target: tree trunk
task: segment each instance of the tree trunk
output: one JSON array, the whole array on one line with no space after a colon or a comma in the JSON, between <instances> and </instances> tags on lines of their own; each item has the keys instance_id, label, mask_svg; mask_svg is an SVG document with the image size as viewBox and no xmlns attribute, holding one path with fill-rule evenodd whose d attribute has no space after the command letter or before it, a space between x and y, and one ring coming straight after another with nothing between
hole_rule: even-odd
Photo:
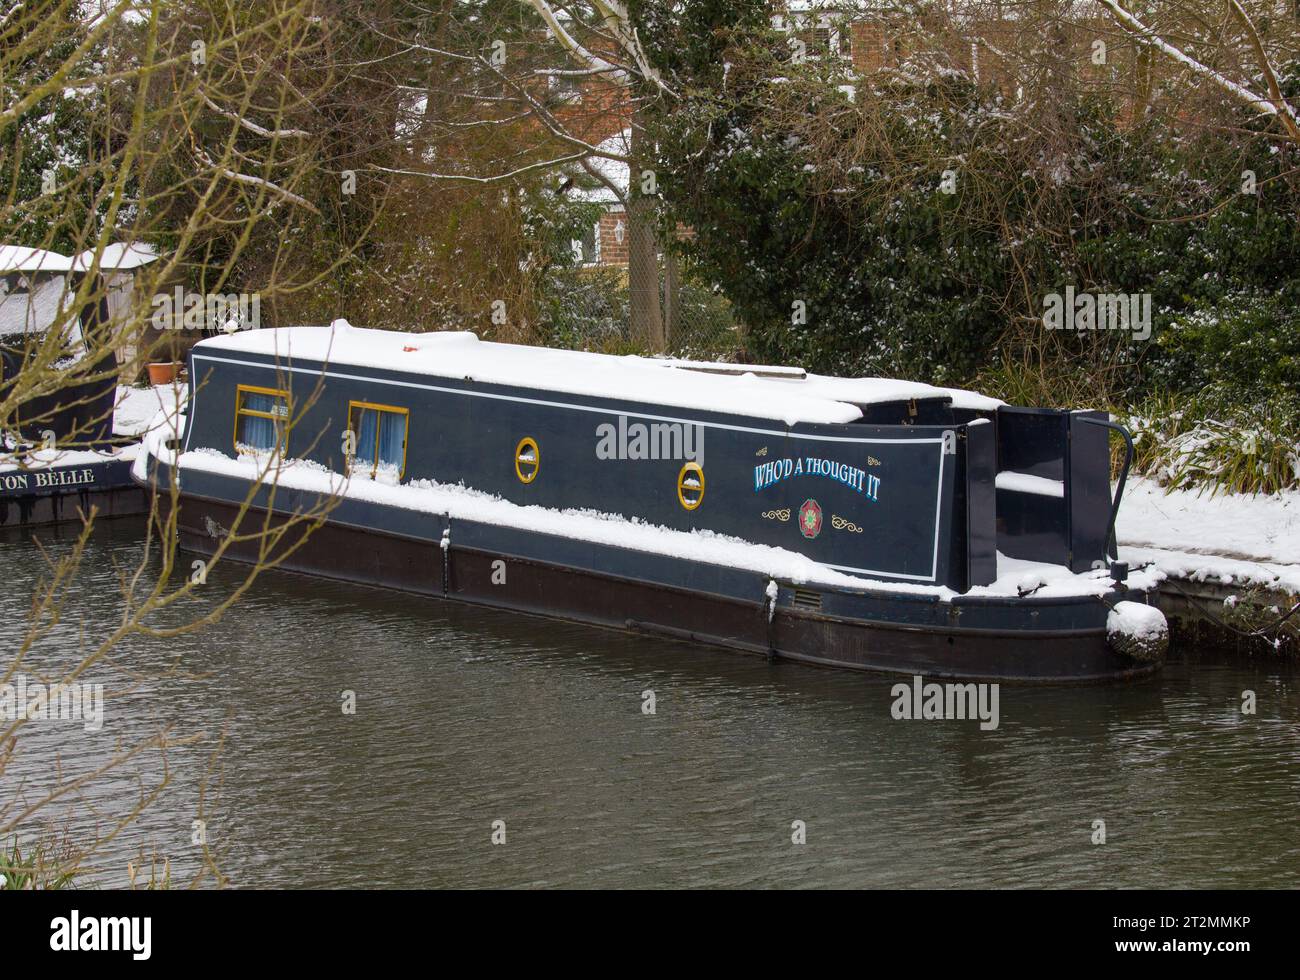
<instances>
[{"instance_id":1,"label":"tree trunk","mask_svg":"<svg viewBox=\"0 0 1300 980\"><path fill-rule=\"evenodd\" d=\"M664 250L664 308L663 312L665 347L677 344L679 338L681 305L680 304L680 259L670 246Z\"/></svg>"},{"instance_id":2,"label":"tree trunk","mask_svg":"<svg viewBox=\"0 0 1300 980\"><path fill-rule=\"evenodd\" d=\"M653 201L641 194L643 132L635 117L632 124L631 161L627 199L628 269L630 331L633 338L644 342L652 352L661 352L667 348L661 311L657 238L654 225Z\"/></svg>"}]
</instances>

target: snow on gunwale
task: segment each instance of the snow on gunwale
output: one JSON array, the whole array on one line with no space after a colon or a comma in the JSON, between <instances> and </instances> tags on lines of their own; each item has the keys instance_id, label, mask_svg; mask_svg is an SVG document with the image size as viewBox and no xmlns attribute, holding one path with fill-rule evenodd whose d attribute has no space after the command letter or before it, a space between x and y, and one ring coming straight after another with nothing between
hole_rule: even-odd
<instances>
[{"instance_id":1,"label":"snow on gunwale","mask_svg":"<svg viewBox=\"0 0 1300 980\"><path fill-rule=\"evenodd\" d=\"M846 379L811 376L796 378L762 378L749 373L723 375L674 369L686 362L627 355L621 356L481 341L470 331L414 333L357 328L340 319L328 326L301 326L242 332L206 339L194 348L199 358L208 350L267 355L288 363L298 358L327 364L330 368L360 367L479 382L777 420L792 425L799 423L844 424L862 418L861 404L919 398L954 397L958 406L989 410L1002 403L971 393L891 379Z\"/></svg>"},{"instance_id":2,"label":"snow on gunwale","mask_svg":"<svg viewBox=\"0 0 1300 980\"><path fill-rule=\"evenodd\" d=\"M705 530L681 531L613 513L516 504L491 494L463 486L420 480L396 485L364 478L349 478L312 461L242 455L235 460L217 448L198 448L176 455L164 445L165 427L156 427L145 439L146 450L136 461L133 473L137 480L146 481L149 455L181 472L197 470L263 484L345 498L506 527L755 572L798 585L811 584L866 593L910 595L944 601L978 598L1007 598L1029 594L1036 598L1104 596L1112 586L1106 572L1075 574L1062 567L998 556L999 576L996 582L959 594L946 587L869 579L842 573L796 552ZM1163 576L1154 570L1131 575L1130 586L1151 589Z\"/></svg>"}]
</instances>

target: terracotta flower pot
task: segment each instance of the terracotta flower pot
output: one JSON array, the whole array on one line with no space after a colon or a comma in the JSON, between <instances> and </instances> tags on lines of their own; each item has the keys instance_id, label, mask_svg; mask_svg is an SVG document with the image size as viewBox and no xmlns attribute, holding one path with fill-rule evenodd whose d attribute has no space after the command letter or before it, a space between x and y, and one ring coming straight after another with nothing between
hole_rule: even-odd
<instances>
[{"instance_id":1,"label":"terracotta flower pot","mask_svg":"<svg viewBox=\"0 0 1300 980\"><path fill-rule=\"evenodd\" d=\"M156 362L147 364L147 368L150 384L155 386L172 384L176 379L182 365L178 362Z\"/></svg>"}]
</instances>

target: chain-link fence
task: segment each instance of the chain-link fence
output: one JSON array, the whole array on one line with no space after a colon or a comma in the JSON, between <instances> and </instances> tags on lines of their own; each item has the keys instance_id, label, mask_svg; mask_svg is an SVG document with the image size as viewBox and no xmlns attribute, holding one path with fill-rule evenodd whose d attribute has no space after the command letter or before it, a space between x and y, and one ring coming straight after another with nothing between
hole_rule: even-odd
<instances>
[{"instance_id":1,"label":"chain-link fence","mask_svg":"<svg viewBox=\"0 0 1300 980\"><path fill-rule=\"evenodd\" d=\"M630 287L627 269L622 266L592 266L558 273L548 284L541 311L543 341L546 345L618 353L657 353L659 337L645 335L643 317L634 317L634 304L643 303L656 313L662 331L663 351L677 356L711 360L733 360L743 348L743 329L734 316L730 303L714 288L690 274L678 276L660 274L658 297L646 297Z\"/></svg>"}]
</instances>

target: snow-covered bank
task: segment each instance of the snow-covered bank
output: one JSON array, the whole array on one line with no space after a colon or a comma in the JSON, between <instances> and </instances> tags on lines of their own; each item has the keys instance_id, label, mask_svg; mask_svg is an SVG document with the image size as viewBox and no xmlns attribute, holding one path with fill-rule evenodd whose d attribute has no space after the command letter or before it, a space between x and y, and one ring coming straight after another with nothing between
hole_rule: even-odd
<instances>
[{"instance_id":1,"label":"snow-covered bank","mask_svg":"<svg viewBox=\"0 0 1300 980\"><path fill-rule=\"evenodd\" d=\"M1300 594L1300 492L1263 496L1173 490L1168 493L1152 480L1138 477L1126 488L1116 527L1122 557L1134 566L1152 563L1169 577L1227 585L1258 586Z\"/></svg>"},{"instance_id":2,"label":"snow-covered bank","mask_svg":"<svg viewBox=\"0 0 1300 980\"><path fill-rule=\"evenodd\" d=\"M1126 488L1117 523L1117 535L1121 545L1139 546L1252 561L1300 563L1300 491L1269 496L1232 494L1214 495L1183 490L1166 491L1152 480L1138 477Z\"/></svg>"},{"instance_id":3,"label":"snow-covered bank","mask_svg":"<svg viewBox=\"0 0 1300 980\"><path fill-rule=\"evenodd\" d=\"M1245 588L1256 587L1300 595L1300 564L1257 562L1164 549L1120 546L1120 557L1134 567L1151 566L1159 569L1163 577Z\"/></svg>"}]
</instances>

